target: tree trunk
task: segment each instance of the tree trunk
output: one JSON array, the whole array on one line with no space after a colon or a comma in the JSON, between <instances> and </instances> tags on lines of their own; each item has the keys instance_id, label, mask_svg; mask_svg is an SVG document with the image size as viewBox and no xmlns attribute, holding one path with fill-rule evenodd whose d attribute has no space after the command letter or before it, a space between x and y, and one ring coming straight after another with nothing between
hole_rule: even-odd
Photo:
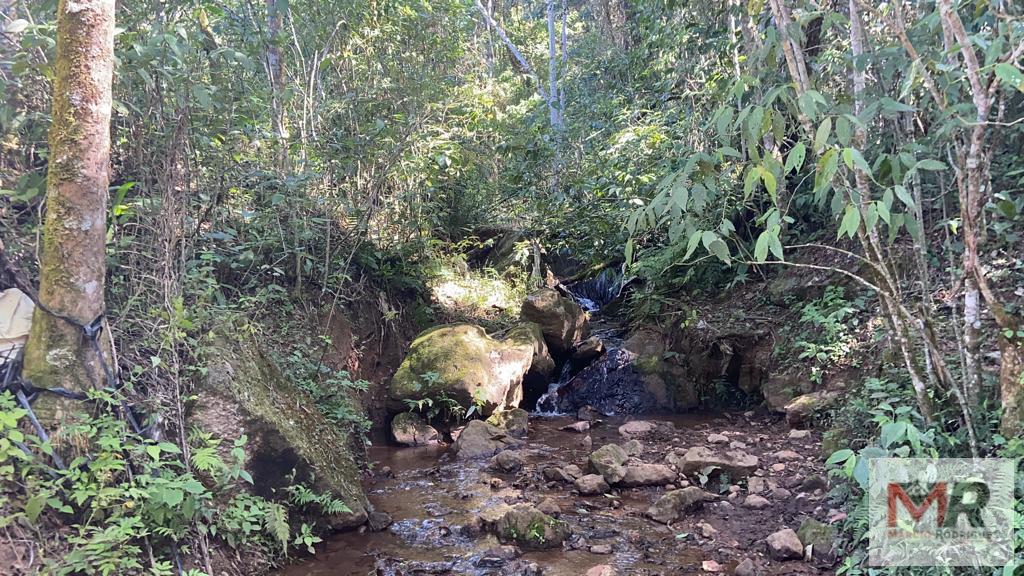
<instances>
[{"instance_id":1,"label":"tree trunk","mask_svg":"<svg viewBox=\"0 0 1024 576\"><path fill-rule=\"evenodd\" d=\"M88 325L104 313L106 210L108 198L115 0L60 0L57 12L57 55L51 130L49 136L49 165L41 263L39 301L44 307L81 325ZM25 352L24 376L39 388L64 388L72 392L83 392L102 380L102 368L81 328L42 310L37 310ZM43 425L68 424L83 404L50 394L42 394L34 406Z\"/></svg>"},{"instance_id":2,"label":"tree trunk","mask_svg":"<svg viewBox=\"0 0 1024 576\"><path fill-rule=\"evenodd\" d=\"M287 121L283 98L285 87L283 64L280 46L280 39L283 22L284 2L280 0L266 0L268 38L267 57L267 71L271 88L272 128L274 134L278 168L283 173L287 163Z\"/></svg>"}]
</instances>

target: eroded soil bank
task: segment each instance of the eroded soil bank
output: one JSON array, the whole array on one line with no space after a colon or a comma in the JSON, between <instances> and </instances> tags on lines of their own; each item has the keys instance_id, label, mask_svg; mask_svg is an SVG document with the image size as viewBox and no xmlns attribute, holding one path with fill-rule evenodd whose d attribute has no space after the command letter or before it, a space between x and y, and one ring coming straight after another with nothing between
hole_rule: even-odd
<instances>
[{"instance_id":1,"label":"eroded soil bank","mask_svg":"<svg viewBox=\"0 0 1024 576\"><path fill-rule=\"evenodd\" d=\"M572 576L585 574L654 575L705 574L833 574L831 561L817 550L818 559L782 559L766 542L766 537L786 528L796 530L808 517L826 523L840 515L828 505L820 452L820 434L813 431L791 431L782 419L761 412L644 416L644 420L657 424L649 432L623 435L620 425L642 417L609 417L582 433L559 429L577 421L570 416L531 417L528 439L519 451L525 464L516 472L500 472L491 459L457 460L442 446L407 448L380 446L370 449L371 470L366 479L367 494L379 514L377 529L339 534L318 547L316 556L282 570L281 576L318 575L326 576L435 574ZM581 496L573 482L556 480L544 469L578 467L585 471L591 451L610 443L622 445L636 438L630 462L665 464L667 455L702 446L719 453L736 450L758 457L757 470L747 479L723 479L715 469L700 470L664 485L615 489L593 496ZM532 503L568 524L572 534L561 547L540 551L520 550L481 530L481 517L496 506ZM689 485L701 487L717 498L667 524L654 521L644 513L666 492Z\"/></svg>"}]
</instances>

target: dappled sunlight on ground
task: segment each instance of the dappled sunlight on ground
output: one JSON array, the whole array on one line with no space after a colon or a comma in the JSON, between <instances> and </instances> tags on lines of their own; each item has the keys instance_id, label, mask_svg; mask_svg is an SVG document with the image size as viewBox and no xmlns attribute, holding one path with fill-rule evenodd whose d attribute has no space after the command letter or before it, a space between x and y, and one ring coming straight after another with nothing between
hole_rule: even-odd
<instances>
[{"instance_id":1,"label":"dappled sunlight on ground","mask_svg":"<svg viewBox=\"0 0 1024 576\"><path fill-rule=\"evenodd\" d=\"M526 296L526 276L512 274L507 276L500 275L489 269L463 272L455 268L447 268L427 282L440 320L447 322L469 322L479 324L491 329L506 327L518 318L522 302Z\"/></svg>"}]
</instances>

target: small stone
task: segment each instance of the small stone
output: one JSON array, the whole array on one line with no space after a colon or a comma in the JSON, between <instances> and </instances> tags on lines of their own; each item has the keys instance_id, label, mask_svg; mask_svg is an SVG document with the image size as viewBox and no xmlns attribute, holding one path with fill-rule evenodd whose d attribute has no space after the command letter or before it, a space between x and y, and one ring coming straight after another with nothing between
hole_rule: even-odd
<instances>
[{"instance_id":1,"label":"small stone","mask_svg":"<svg viewBox=\"0 0 1024 576\"><path fill-rule=\"evenodd\" d=\"M784 488L779 487L772 489L771 495L778 500L786 500L792 497L792 493L788 490Z\"/></svg>"},{"instance_id":2,"label":"small stone","mask_svg":"<svg viewBox=\"0 0 1024 576\"><path fill-rule=\"evenodd\" d=\"M776 463L771 466L771 470L776 473L784 471L786 469L786 465L782 463Z\"/></svg>"},{"instance_id":3,"label":"small stone","mask_svg":"<svg viewBox=\"0 0 1024 576\"><path fill-rule=\"evenodd\" d=\"M404 412L395 416L391 423L391 431L394 442L406 446L421 446L438 444L440 434L417 414L413 412Z\"/></svg>"},{"instance_id":4,"label":"small stone","mask_svg":"<svg viewBox=\"0 0 1024 576\"><path fill-rule=\"evenodd\" d=\"M677 487L673 484L666 484L664 487L666 491L671 491L676 489Z\"/></svg>"},{"instance_id":5,"label":"small stone","mask_svg":"<svg viewBox=\"0 0 1024 576\"><path fill-rule=\"evenodd\" d=\"M584 475L580 467L574 464L571 464L562 468L565 473L574 479L581 477Z\"/></svg>"},{"instance_id":6,"label":"small stone","mask_svg":"<svg viewBox=\"0 0 1024 576\"><path fill-rule=\"evenodd\" d=\"M655 425L652 422L640 420L636 420L625 423L618 428L619 434L627 439L631 439L639 437L651 432L655 429Z\"/></svg>"},{"instance_id":7,"label":"small stone","mask_svg":"<svg viewBox=\"0 0 1024 576\"><path fill-rule=\"evenodd\" d=\"M537 506L537 509L541 512L550 516L558 516L561 512L561 508L557 502L552 498L544 498Z\"/></svg>"},{"instance_id":8,"label":"small stone","mask_svg":"<svg viewBox=\"0 0 1024 576\"><path fill-rule=\"evenodd\" d=\"M739 441L733 441L729 444L730 449L737 450L743 450L747 449L747 444L743 442Z\"/></svg>"},{"instance_id":9,"label":"small stone","mask_svg":"<svg viewBox=\"0 0 1024 576\"><path fill-rule=\"evenodd\" d=\"M491 489L498 490L504 488L506 484L505 481L499 478L491 478L489 482Z\"/></svg>"},{"instance_id":10,"label":"small stone","mask_svg":"<svg viewBox=\"0 0 1024 576\"><path fill-rule=\"evenodd\" d=\"M628 455L632 457L636 457L642 455L644 451L644 446L642 442L638 440L634 439L629 441L622 445L622 447Z\"/></svg>"},{"instance_id":11,"label":"small stone","mask_svg":"<svg viewBox=\"0 0 1024 576\"><path fill-rule=\"evenodd\" d=\"M572 482L575 478L569 474L565 469L553 466L549 466L542 470L542 474L545 479L546 480L554 482Z\"/></svg>"},{"instance_id":12,"label":"small stone","mask_svg":"<svg viewBox=\"0 0 1024 576\"><path fill-rule=\"evenodd\" d=\"M607 544L598 544L590 547L589 551L594 554L607 555L612 553L613 549L611 545Z\"/></svg>"},{"instance_id":13,"label":"small stone","mask_svg":"<svg viewBox=\"0 0 1024 576\"><path fill-rule=\"evenodd\" d=\"M702 570L706 572L716 573L720 572L724 569L717 561L713 560L706 560L702 562Z\"/></svg>"},{"instance_id":14,"label":"small stone","mask_svg":"<svg viewBox=\"0 0 1024 576\"><path fill-rule=\"evenodd\" d=\"M809 430L802 430L794 429L789 432L788 438L796 440L808 438L811 434Z\"/></svg>"},{"instance_id":15,"label":"small stone","mask_svg":"<svg viewBox=\"0 0 1024 576\"><path fill-rule=\"evenodd\" d=\"M742 489L741 488L740 486L733 484L735 485L730 485L728 488L729 492L734 493L738 492Z\"/></svg>"},{"instance_id":16,"label":"small stone","mask_svg":"<svg viewBox=\"0 0 1024 576\"><path fill-rule=\"evenodd\" d=\"M379 471L381 476L386 477L390 477L393 475L392 468L389 466L384 466Z\"/></svg>"},{"instance_id":17,"label":"small stone","mask_svg":"<svg viewBox=\"0 0 1024 576\"><path fill-rule=\"evenodd\" d=\"M784 461L792 461L801 460L802 456L794 451L790 450L784 450L775 453L774 456L777 460Z\"/></svg>"},{"instance_id":18,"label":"small stone","mask_svg":"<svg viewBox=\"0 0 1024 576\"><path fill-rule=\"evenodd\" d=\"M631 465L627 466L621 480L616 484L626 487L655 486L664 485L673 482L677 477L676 472L666 465L658 464L645 464Z\"/></svg>"},{"instance_id":19,"label":"small stone","mask_svg":"<svg viewBox=\"0 0 1024 576\"><path fill-rule=\"evenodd\" d=\"M598 474L590 474L578 478L575 482L575 486L581 495L587 496L607 493L610 488L604 477Z\"/></svg>"},{"instance_id":20,"label":"small stone","mask_svg":"<svg viewBox=\"0 0 1024 576\"><path fill-rule=\"evenodd\" d=\"M836 533L835 527L821 522L811 518L805 518L797 532L798 537L803 547L811 546L812 555L816 558L823 559L828 559L831 555Z\"/></svg>"},{"instance_id":21,"label":"small stone","mask_svg":"<svg viewBox=\"0 0 1024 576\"><path fill-rule=\"evenodd\" d=\"M492 468L499 471L509 473L521 470L526 460L519 451L507 450L499 453L492 458L491 463Z\"/></svg>"},{"instance_id":22,"label":"small stone","mask_svg":"<svg viewBox=\"0 0 1024 576\"><path fill-rule=\"evenodd\" d=\"M701 535L705 538L711 538L715 536L719 531L706 522L702 521L697 524L697 526L700 531Z\"/></svg>"},{"instance_id":23,"label":"small stone","mask_svg":"<svg viewBox=\"0 0 1024 576\"><path fill-rule=\"evenodd\" d=\"M587 405L580 408L577 412L577 420L593 422L605 416L599 411L590 405Z\"/></svg>"},{"instance_id":24,"label":"small stone","mask_svg":"<svg viewBox=\"0 0 1024 576\"><path fill-rule=\"evenodd\" d=\"M729 438L725 435L715 433L717 434L710 434L707 439L708 442L712 444L724 444L729 442Z\"/></svg>"},{"instance_id":25,"label":"small stone","mask_svg":"<svg viewBox=\"0 0 1024 576\"><path fill-rule=\"evenodd\" d=\"M646 515L656 521L667 524L675 521L683 514L697 508L705 502L715 501L716 497L696 487L690 487L666 493L660 498L647 510Z\"/></svg>"},{"instance_id":26,"label":"small stone","mask_svg":"<svg viewBox=\"0 0 1024 576\"><path fill-rule=\"evenodd\" d=\"M748 492L752 494L756 494L764 492L767 488L766 483L764 478L755 476L748 479Z\"/></svg>"},{"instance_id":27,"label":"small stone","mask_svg":"<svg viewBox=\"0 0 1024 576\"><path fill-rule=\"evenodd\" d=\"M593 567L587 570L584 576L616 576L616 570L611 566L606 564L602 564Z\"/></svg>"},{"instance_id":28,"label":"small stone","mask_svg":"<svg viewBox=\"0 0 1024 576\"><path fill-rule=\"evenodd\" d=\"M610 484L615 484L624 478L626 471L624 465L628 458L627 454L623 448L614 444L607 444L592 453L589 458L589 462L592 469L603 477Z\"/></svg>"},{"instance_id":29,"label":"small stone","mask_svg":"<svg viewBox=\"0 0 1024 576\"><path fill-rule=\"evenodd\" d=\"M770 502L765 498L755 494L751 494L746 497L743 503L743 507L754 509L763 509L770 506Z\"/></svg>"},{"instance_id":30,"label":"small stone","mask_svg":"<svg viewBox=\"0 0 1024 576\"><path fill-rule=\"evenodd\" d=\"M768 536L766 540L770 556L777 560L798 559L803 557L803 547L800 540L795 531L791 529L787 528L778 531Z\"/></svg>"},{"instance_id":31,"label":"small stone","mask_svg":"<svg viewBox=\"0 0 1024 576\"><path fill-rule=\"evenodd\" d=\"M388 514L383 512L376 511L369 514L367 522L367 525L371 531L376 532L383 531L393 523L392 517Z\"/></svg>"},{"instance_id":32,"label":"small stone","mask_svg":"<svg viewBox=\"0 0 1024 576\"><path fill-rule=\"evenodd\" d=\"M575 423L560 427L559 430L581 433L588 431L590 429L591 425L590 421L581 420L576 422Z\"/></svg>"},{"instance_id":33,"label":"small stone","mask_svg":"<svg viewBox=\"0 0 1024 576\"><path fill-rule=\"evenodd\" d=\"M736 576L757 576L756 568L753 562L750 558L745 558L735 567L733 574Z\"/></svg>"}]
</instances>

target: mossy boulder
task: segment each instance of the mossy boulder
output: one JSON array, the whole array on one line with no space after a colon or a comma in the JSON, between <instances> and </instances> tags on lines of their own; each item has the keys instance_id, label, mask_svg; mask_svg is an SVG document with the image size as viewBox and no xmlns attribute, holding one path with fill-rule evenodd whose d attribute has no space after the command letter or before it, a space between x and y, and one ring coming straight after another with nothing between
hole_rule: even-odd
<instances>
[{"instance_id":1,"label":"mossy boulder","mask_svg":"<svg viewBox=\"0 0 1024 576\"><path fill-rule=\"evenodd\" d=\"M406 446L415 446L434 445L439 442L439 433L417 414L412 412L405 412L394 415L391 424L392 439L398 444Z\"/></svg>"},{"instance_id":2,"label":"mossy boulder","mask_svg":"<svg viewBox=\"0 0 1024 576\"><path fill-rule=\"evenodd\" d=\"M536 348L535 343L517 333L515 338L493 339L481 327L469 324L451 324L436 327L421 333L413 342L407 355L393 377L388 389L388 408L394 412L408 410L408 402L429 399L435 403L444 397L456 402L467 410L475 405L484 417L499 409L517 407L522 398L522 380L532 364Z\"/></svg>"},{"instance_id":3,"label":"mossy boulder","mask_svg":"<svg viewBox=\"0 0 1024 576\"><path fill-rule=\"evenodd\" d=\"M550 288L543 288L529 296L523 304L521 312L521 320L538 324L549 348L556 354L563 355L571 351L575 344L583 338L586 327L586 314L576 302L560 295L558 291Z\"/></svg>"},{"instance_id":4,"label":"mossy boulder","mask_svg":"<svg viewBox=\"0 0 1024 576\"><path fill-rule=\"evenodd\" d=\"M812 553L815 558L824 559L830 558L833 554L832 550L836 535L836 531L835 527L821 522L811 518L806 518L801 524L797 531L797 535L803 547L812 546Z\"/></svg>"},{"instance_id":5,"label":"mossy boulder","mask_svg":"<svg viewBox=\"0 0 1024 576\"><path fill-rule=\"evenodd\" d=\"M355 439L349 437L349 433L328 422L316 408L312 399L289 379L250 336L219 336L208 351L207 376L196 390L196 399L190 406L189 423L228 441L247 436L245 469L253 478L252 492L269 499L281 498L288 486L299 483L342 500L351 511L325 518L332 529L354 528L367 520L368 503L360 482L361 473L354 456Z\"/></svg>"},{"instance_id":6,"label":"mossy boulder","mask_svg":"<svg viewBox=\"0 0 1024 576\"><path fill-rule=\"evenodd\" d=\"M779 374L769 377L762 385L761 390L768 408L774 412L785 412L785 408L792 400L801 395L810 392L811 386L810 380L798 374Z\"/></svg>"},{"instance_id":7,"label":"mossy boulder","mask_svg":"<svg viewBox=\"0 0 1024 576\"><path fill-rule=\"evenodd\" d=\"M502 510L502 514L494 521L486 523L486 528L497 536L501 541L514 543L524 549L546 549L560 547L563 541L569 537L571 532L567 523L553 518L528 504L518 504Z\"/></svg>"},{"instance_id":8,"label":"mossy boulder","mask_svg":"<svg viewBox=\"0 0 1024 576\"><path fill-rule=\"evenodd\" d=\"M532 322L523 322L508 332L505 341L517 344L532 346L533 354L530 372L545 378L551 376L555 369L556 365L550 354L540 325Z\"/></svg>"},{"instance_id":9,"label":"mossy boulder","mask_svg":"<svg viewBox=\"0 0 1024 576\"><path fill-rule=\"evenodd\" d=\"M489 417L486 421L487 423L505 430L509 436L519 438L526 438L529 431L529 413L525 410L518 407L513 409L496 412Z\"/></svg>"}]
</instances>

